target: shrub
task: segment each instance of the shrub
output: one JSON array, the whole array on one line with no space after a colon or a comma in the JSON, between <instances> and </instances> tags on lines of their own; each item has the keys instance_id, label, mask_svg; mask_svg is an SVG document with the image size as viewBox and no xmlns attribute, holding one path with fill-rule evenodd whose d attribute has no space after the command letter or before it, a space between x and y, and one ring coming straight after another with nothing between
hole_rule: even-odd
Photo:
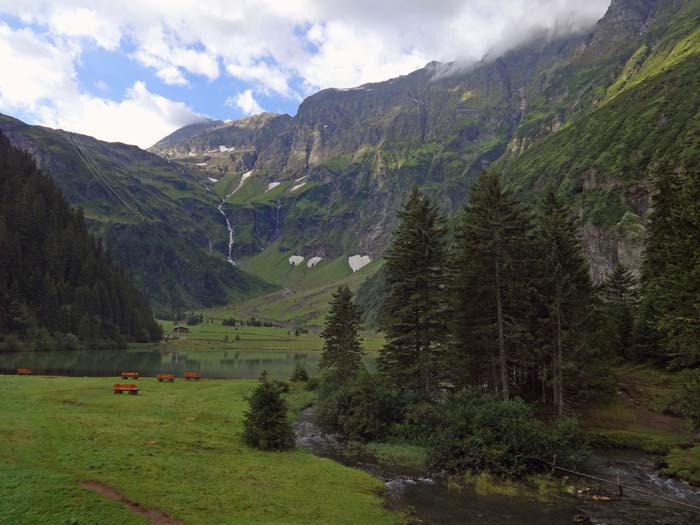
<instances>
[{"instance_id":1,"label":"shrub","mask_svg":"<svg viewBox=\"0 0 700 525\"><path fill-rule=\"evenodd\" d=\"M320 388L321 383L320 379L317 377L310 377L306 383L305 388L305 390L310 391L315 391Z\"/></svg>"},{"instance_id":2,"label":"shrub","mask_svg":"<svg viewBox=\"0 0 700 525\"><path fill-rule=\"evenodd\" d=\"M250 398L250 410L245 414L243 438L248 445L261 450L278 451L294 448L294 435L290 424L287 418L287 407L285 402L280 396L279 387L266 379L265 375L263 375L258 386Z\"/></svg>"},{"instance_id":3,"label":"shrub","mask_svg":"<svg viewBox=\"0 0 700 525\"><path fill-rule=\"evenodd\" d=\"M334 390L326 384L317 407L316 416L318 424L324 428L339 432L351 439L357 439L365 441L382 439L390 435L393 426L403 419L404 403L400 395L386 386L378 377L362 371L353 381Z\"/></svg>"},{"instance_id":4,"label":"shrub","mask_svg":"<svg viewBox=\"0 0 700 525\"><path fill-rule=\"evenodd\" d=\"M556 453L558 464L577 466L586 458L586 447L574 420L562 420L549 429L535 418L532 407L519 399L503 401L491 395L468 389L455 395L435 409L438 413L433 416L429 424L437 425L431 438L424 434L423 438L430 441L432 463L437 466L456 471L487 472L508 477L521 477L530 473L545 470Z\"/></svg>"},{"instance_id":5,"label":"shrub","mask_svg":"<svg viewBox=\"0 0 700 525\"><path fill-rule=\"evenodd\" d=\"M290 381L295 382L306 382L310 379L307 371L301 363L297 363L293 372L291 376Z\"/></svg>"}]
</instances>

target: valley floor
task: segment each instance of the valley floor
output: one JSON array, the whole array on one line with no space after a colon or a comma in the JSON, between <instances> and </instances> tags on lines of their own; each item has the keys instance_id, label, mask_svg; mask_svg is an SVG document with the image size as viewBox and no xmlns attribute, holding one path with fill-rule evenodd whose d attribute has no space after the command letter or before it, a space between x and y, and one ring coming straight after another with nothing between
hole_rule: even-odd
<instances>
[{"instance_id":1,"label":"valley floor","mask_svg":"<svg viewBox=\"0 0 700 525\"><path fill-rule=\"evenodd\" d=\"M384 508L381 492L384 484L364 472L353 470L301 450L285 453L266 453L252 450L241 442L242 418L247 406L246 397L257 383L252 380L232 380L161 383L147 377L139 381L140 393L134 396L112 394L112 378L21 377L0 375L0 416L4 422L0 432L0 523L24 524L45 523L119 523L124 525L150 523L235 524L371 523L386 524L401 522L400 517Z\"/></svg>"}]
</instances>

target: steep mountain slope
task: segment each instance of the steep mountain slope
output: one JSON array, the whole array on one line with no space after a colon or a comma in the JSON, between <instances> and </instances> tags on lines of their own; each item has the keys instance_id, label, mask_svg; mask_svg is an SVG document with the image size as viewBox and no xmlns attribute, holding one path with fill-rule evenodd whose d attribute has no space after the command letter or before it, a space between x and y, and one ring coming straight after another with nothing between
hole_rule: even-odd
<instances>
[{"instance_id":1,"label":"steep mountain slope","mask_svg":"<svg viewBox=\"0 0 700 525\"><path fill-rule=\"evenodd\" d=\"M692 94L683 116L667 105L659 128L647 111L647 98L676 74L678 82L674 97L696 86L700 70L691 66L700 59L695 33L700 2L696 0L613 0L607 13L589 33L553 38L542 36L535 43L471 67L433 63L407 76L347 90L327 89L304 100L295 117L267 115L252 126L246 121L235 122L191 136L180 145L172 136L152 149L162 154L176 152L219 181L216 188L222 195L241 184L240 191L224 206L234 225L234 245L238 256L258 254L276 242L284 253L331 258L360 254L380 257L394 227L395 210L411 185L418 184L434 195L447 213L459 208L476 173L495 162L523 190L537 189L550 180L559 183L561 192L579 205L586 224L586 247L597 279L620 258L633 267L638 264L645 213L648 206L648 166L663 159L662 149L692 113ZM599 185L579 182L601 167L612 176L609 185L630 177L638 182L619 203ZM657 148L639 157L629 129ZM628 210L634 213L634 226L621 232L618 225ZM686 156L693 151L691 144L674 142L673 151ZM637 173L614 164L621 159L636 159ZM612 128L605 122L616 115L628 123ZM614 213L599 209L618 206Z\"/></svg>"},{"instance_id":2,"label":"steep mountain slope","mask_svg":"<svg viewBox=\"0 0 700 525\"><path fill-rule=\"evenodd\" d=\"M675 12L659 12L655 19L649 20L641 42L631 55L620 74L600 97L591 113L574 120L559 131L522 152L512 149L497 165L525 195L531 195L552 182L569 196L584 221L584 236L596 278L600 279L611 264L619 261L636 268L643 246L645 222L654 189L653 180L655 173L683 171L700 174L700 4L696 2L675 2ZM523 129L517 129L512 145L522 140Z\"/></svg>"},{"instance_id":3,"label":"steep mountain slope","mask_svg":"<svg viewBox=\"0 0 700 525\"><path fill-rule=\"evenodd\" d=\"M226 225L217 209L218 197L207 188L207 179L182 167L133 146L117 143L107 143L85 136L37 126L30 126L10 117L0 116L0 129L15 146L30 153L41 170L51 175L71 203L83 207L90 230L100 237L115 259L129 269L138 285L157 303L163 305L208 306L248 297L270 289L268 285L244 273L226 262L223 255L227 240Z\"/></svg>"},{"instance_id":4,"label":"steep mountain slope","mask_svg":"<svg viewBox=\"0 0 700 525\"><path fill-rule=\"evenodd\" d=\"M147 299L138 291L125 273L114 265L87 231L81 211L72 208L50 178L40 173L28 155L11 146L8 140L0 133L0 284L0 350L22 350L18 337L39 350L74 349L83 343L91 348L125 346L127 340L144 342L159 341L163 332L155 321Z\"/></svg>"}]
</instances>

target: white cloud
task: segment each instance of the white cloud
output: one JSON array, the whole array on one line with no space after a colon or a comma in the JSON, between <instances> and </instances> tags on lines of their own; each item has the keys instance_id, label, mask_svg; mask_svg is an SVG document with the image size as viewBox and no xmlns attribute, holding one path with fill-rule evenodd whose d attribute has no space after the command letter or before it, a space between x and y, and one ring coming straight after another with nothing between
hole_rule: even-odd
<instances>
[{"instance_id":1,"label":"white cloud","mask_svg":"<svg viewBox=\"0 0 700 525\"><path fill-rule=\"evenodd\" d=\"M284 72L278 67L272 66L262 61L257 63L244 65L230 63L226 65L226 71L232 76L244 81L255 83L263 93L268 93L273 92L289 98L299 98L297 94L291 89L288 83L289 73Z\"/></svg>"},{"instance_id":2,"label":"white cloud","mask_svg":"<svg viewBox=\"0 0 700 525\"><path fill-rule=\"evenodd\" d=\"M57 122L66 117L83 131L88 125L60 111L64 101L94 103L97 112L128 111L133 119L135 104L142 108L144 119L154 129L164 129L176 121L156 109L156 99L136 95L142 89L135 84L122 102L100 101L78 91L75 68L84 40L92 40L105 49L114 50L127 42L131 58L153 71L165 83L176 86L189 85L192 75L215 81L223 74L244 83L243 90L229 102L247 114L262 110L254 95L280 96L293 101L324 87L346 88L411 72L431 60L469 62L496 55L523 42L537 32L575 31L593 24L606 10L611 0L589 0L580 3L568 0L239 0L0 0L0 17L11 14L32 27L25 32L0 25L0 63L5 73L0 80L0 103L3 108L22 107L26 111L45 114L51 109ZM145 142L148 132L139 129L139 143ZM95 129L100 124L85 116ZM125 129L121 140L131 140ZM100 132L109 133L106 125Z\"/></svg>"},{"instance_id":3,"label":"white cloud","mask_svg":"<svg viewBox=\"0 0 700 525\"><path fill-rule=\"evenodd\" d=\"M103 48L111 50L119 46L121 35L119 28L111 23L106 19L101 17L91 9L81 8L57 11L52 14L49 20L49 25L56 34L77 37L88 37L93 39Z\"/></svg>"},{"instance_id":4,"label":"white cloud","mask_svg":"<svg viewBox=\"0 0 700 525\"><path fill-rule=\"evenodd\" d=\"M72 62L79 54L79 49L66 45L53 45L39 38L29 29L14 30L0 21L0 71L4 71L0 78L0 104L4 107L24 107L31 111L57 95L73 89L76 75Z\"/></svg>"},{"instance_id":5,"label":"white cloud","mask_svg":"<svg viewBox=\"0 0 700 525\"><path fill-rule=\"evenodd\" d=\"M165 83L171 85L188 85L187 81L180 70L180 69L174 66L165 66L157 70L156 75Z\"/></svg>"},{"instance_id":6,"label":"white cloud","mask_svg":"<svg viewBox=\"0 0 700 525\"><path fill-rule=\"evenodd\" d=\"M42 113L42 124L54 127L60 127L93 136L108 141L120 141L138 145L143 148L148 147L176 129L201 119L190 110L185 104L151 93L143 82L136 82L127 91L123 100L116 102L84 94L80 94L77 98L62 102Z\"/></svg>"},{"instance_id":7,"label":"white cloud","mask_svg":"<svg viewBox=\"0 0 700 525\"><path fill-rule=\"evenodd\" d=\"M257 102L254 97L251 89L248 89L243 92L239 93L234 97L228 97L225 102L227 106L238 108L247 116L257 114L264 112L263 108Z\"/></svg>"},{"instance_id":8,"label":"white cloud","mask_svg":"<svg viewBox=\"0 0 700 525\"><path fill-rule=\"evenodd\" d=\"M14 30L0 22L0 70L13 73L0 76L0 110L29 116L35 123L87 134L105 140L126 142L144 147L148 147L164 136L178 128L201 119L185 104L151 93L143 82L136 82L126 92L123 100L117 102L88 94L79 89L73 62L79 58L79 49L74 46L49 42L28 29Z\"/></svg>"},{"instance_id":9,"label":"white cloud","mask_svg":"<svg viewBox=\"0 0 700 525\"><path fill-rule=\"evenodd\" d=\"M536 30L566 27L575 29L590 25L603 14L611 0L589 0L582 2L567 0L443 0L436 2L421 0L263 0L80 0L0 0L0 10L39 23L45 23L61 35L89 35L104 46L114 45L118 38L127 38L136 45L134 57L148 67L153 67L164 81L182 85L185 72L213 80L219 76L218 59L224 63L228 74L253 84L255 89L295 99L297 95L289 86L293 79L301 79L308 91L326 87L347 87L409 72L428 61L478 60L488 53L497 53L520 43Z\"/></svg>"}]
</instances>

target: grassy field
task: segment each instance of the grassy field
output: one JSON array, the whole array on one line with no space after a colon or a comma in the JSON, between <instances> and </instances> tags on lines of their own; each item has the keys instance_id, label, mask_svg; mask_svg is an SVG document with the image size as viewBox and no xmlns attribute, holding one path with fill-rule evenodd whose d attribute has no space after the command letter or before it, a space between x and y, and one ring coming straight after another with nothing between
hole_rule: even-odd
<instances>
[{"instance_id":1,"label":"grassy field","mask_svg":"<svg viewBox=\"0 0 700 525\"><path fill-rule=\"evenodd\" d=\"M156 509L190 524L263 524L348 523L387 524L401 522L400 517L385 510L380 494L383 483L360 471L353 470L302 451L266 453L249 449L240 440L243 413L247 407L245 397L256 384L253 380L158 383L154 380L139 381L139 396L116 396L111 392L112 379L0 376L0 414L5 422L0 431L0 524L57 523L93 524L104 523L136 524L149 522L120 503L78 486L80 481L95 481L105 484L142 507Z\"/></svg>"},{"instance_id":2,"label":"grassy field","mask_svg":"<svg viewBox=\"0 0 700 525\"><path fill-rule=\"evenodd\" d=\"M181 339L159 344L162 350L176 350L180 347L190 350L249 350L264 351L268 350L300 352L317 352L322 349L323 341L320 336L319 330L311 330L307 333L301 333L296 337L294 328L238 326L234 327L221 325L221 319L232 316L221 310L212 310L203 312L205 317L213 321L187 327L191 333L183 335ZM370 352L378 351L382 346L384 342L383 336L374 332L366 331L361 333L364 350ZM167 335L172 333L174 323L170 321L160 321ZM149 345L134 345L134 348L142 348Z\"/></svg>"},{"instance_id":3,"label":"grassy field","mask_svg":"<svg viewBox=\"0 0 700 525\"><path fill-rule=\"evenodd\" d=\"M292 251L283 251L276 242L260 254L241 263L241 268L267 281L283 288L283 290L237 304L233 307L224 310L234 316L246 318L253 316L274 321L309 327L318 327L322 325L332 294L339 284L346 284L353 290L357 290L366 279L380 269L384 262L380 259L353 273L348 264L348 257L344 256L332 259L324 259L311 269L307 267L308 256L299 266L291 265L288 260L291 255L297 255Z\"/></svg>"}]
</instances>

